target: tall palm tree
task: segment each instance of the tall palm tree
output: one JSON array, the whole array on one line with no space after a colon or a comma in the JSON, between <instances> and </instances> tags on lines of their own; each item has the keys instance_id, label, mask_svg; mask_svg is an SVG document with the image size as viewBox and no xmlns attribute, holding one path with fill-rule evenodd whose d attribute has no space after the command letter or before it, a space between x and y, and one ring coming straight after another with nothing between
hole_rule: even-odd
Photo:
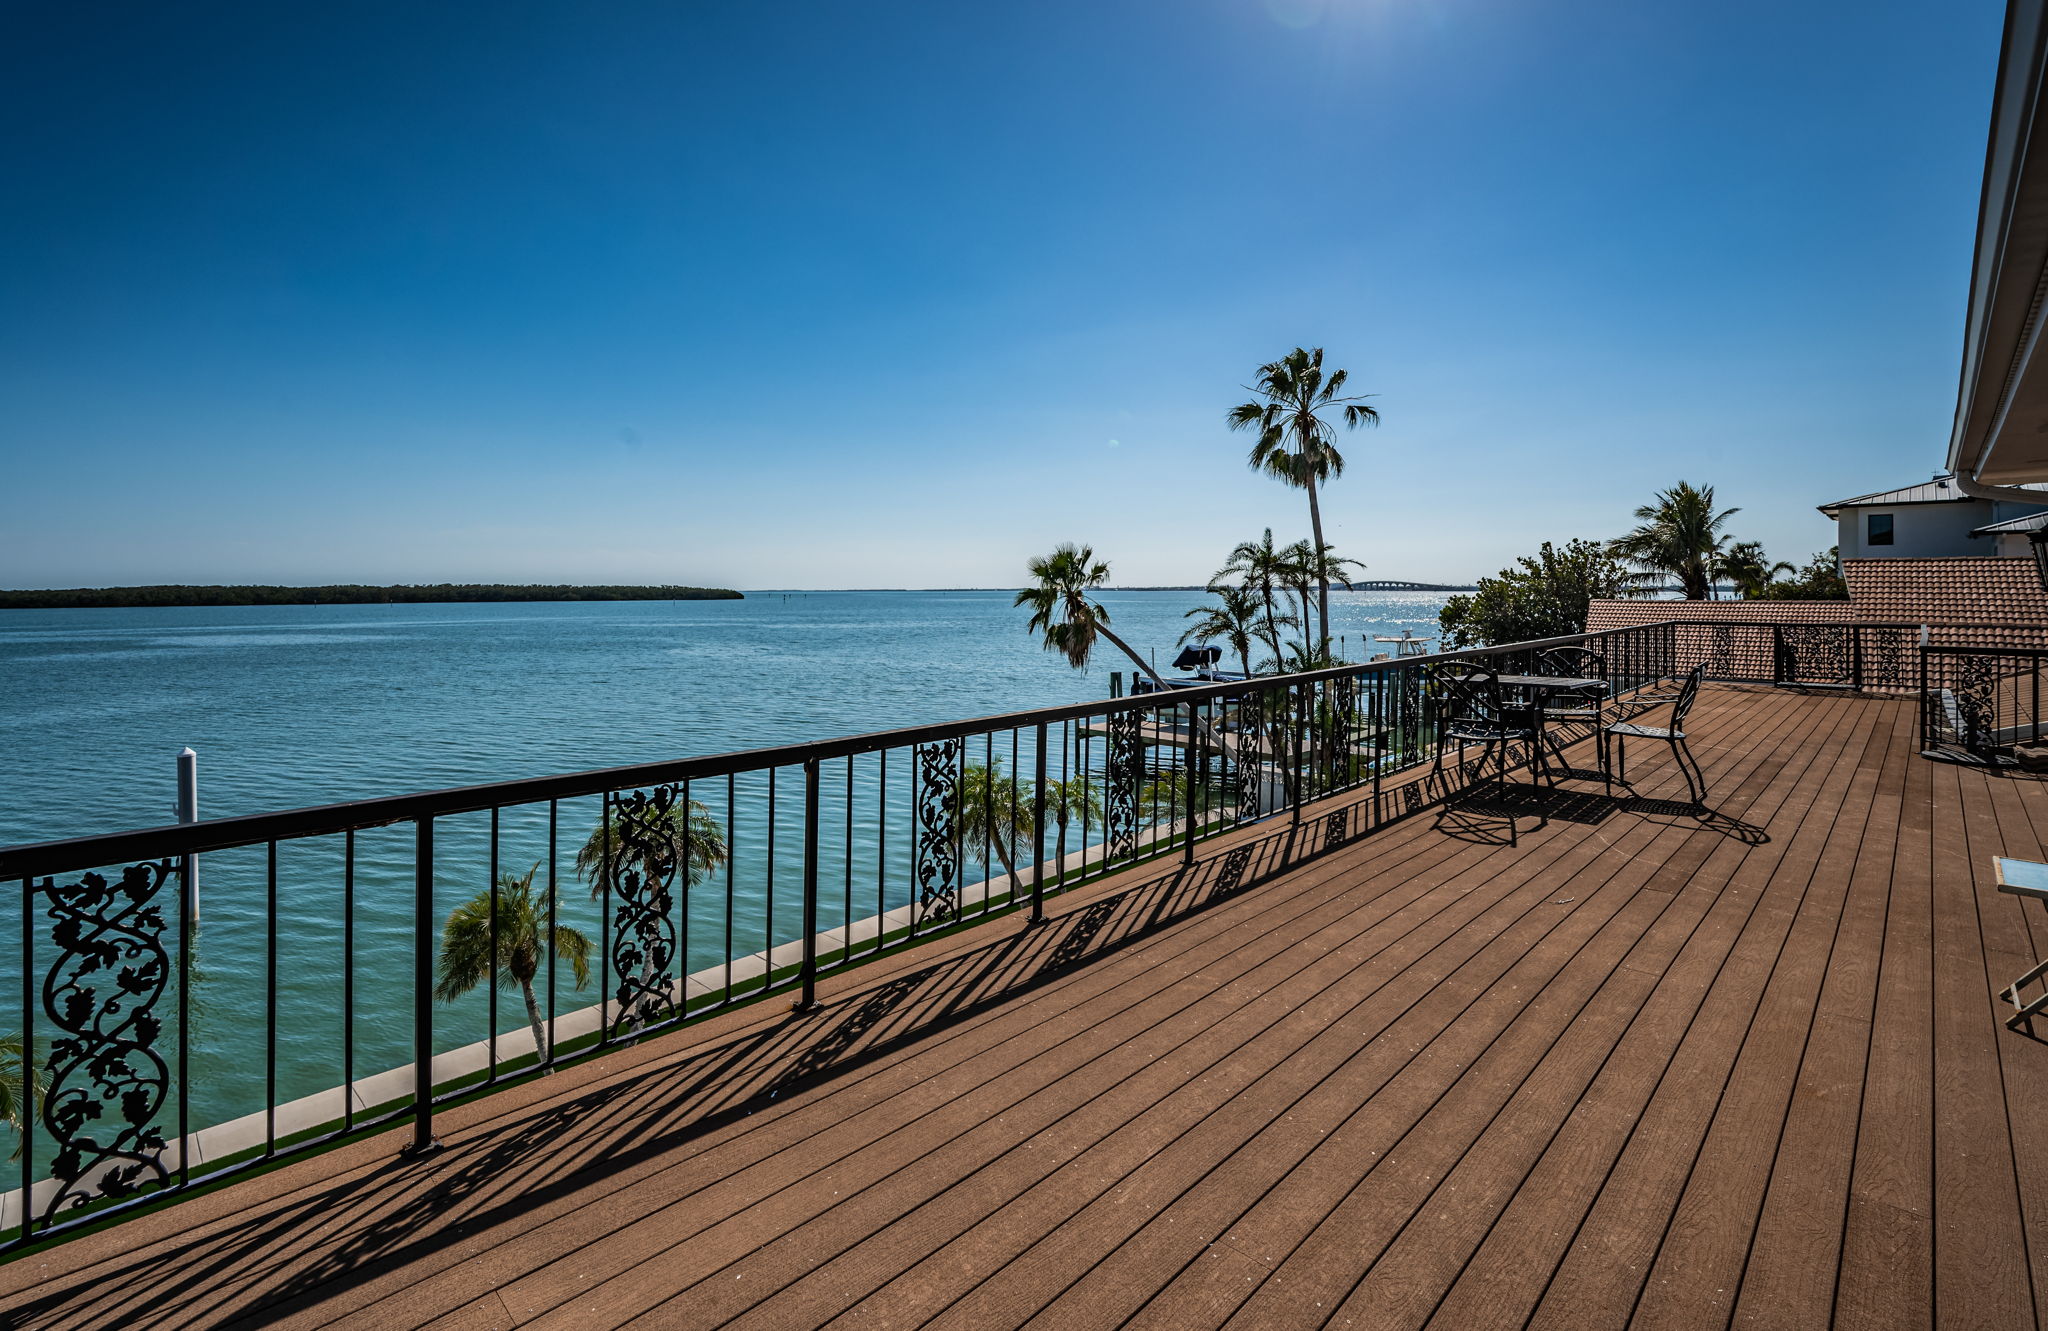
<instances>
[{"instance_id":1,"label":"tall palm tree","mask_svg":"<svg viewBox=\"0 0 2048 1331\"><path fill-rule=\"evenodd\" d=\"M1217 579L1235 578L1258 595L1264 608L1265 631L1262 636L1276 658L1280 653L1280 630L1283 625L1291 626L1291 617L1282 617L1275 614L1276 597L1284 586L1288 567L1288 560L1283 549L1274 545L1272 529L1267 527L1259 541L1244 541L1233 548Z\"/></svg>"},{"instance_id":2,"label":"tall palm tree","mask_svg":"<svg viewBox=\"0 0 2048 1331\"><path fill-rule=\"evenodd\" d=\"M1045 649L1062 653L1075 669L1085 669L1099 640L1106 641L1125 655L1165 693L1169 686L1149 663L1111 630L1109 612L1093 596L1108 582L1109 563L1097 560L1090 546L1063 543L1050 555L1031 559L1028 568L1032 583L1017 593L1013 605L1032 609L1029 630L1041 634Z\"/></svg>"},{"instance_id":3,"label":"tall palm tree","mask_svg":"<svg viewBox=\"0 0 2048 1331\"><path fill-rule=\"evenodd\" d=\"M1716 560L1712 572L1715 579L1730 584L1740 599L1756 599L1763 596L1766 589L1783 575L1797 573L1797 567L1789 562L1769 560L1760 541L1746 541L1733 543Z\"/></svg>"},{"instance_id":4,"label":"tall palm tree","mask_svg":"<svg viewBox=\"0 0 2048 1331\"><path fill-rule=\"evenodd\" d=\"M1183 617L1196 620L1180 637L1179 644L1186 644L1192 640L1224 643L1238 655L1245 675L1251 676L1251 649L1260 632L1261 608L1258 596L1249 588L1220 581L1211 581L1207 590L1218 599L1216 604L1200 606L1186 611Z\"/></svg>"},{"instance_id":5,"label":"tall palm tree","mask_svg":"<svg viewBox=\"0 0 2048 1331\"><path fill-rule=\"evenodd\" d=\"M630 866L645 876L662 877L670 865L679 867L686 888L725 865L729 852L724 829L700 801L676 801L667 811L660 827L651 838L633 844L634 839L623 834L617 813L610 813L591 833L575 856L575 872L589 882L593 899L602 894L602 879L609 857L623 848L633 861Z\"/></svg>"},{"instance_id":6,"label":"tall palm tree","mask_svg":"<svg viewBox=\"0 0 2048 1331\"><path fill-rule=\"evenodd\" d=\"M1258 396L1229 410L1225 420L1232 430L1255 430L1259 436L1249 456L1249 465L1307 492L1315 549L1326 546L1319 505L1318 486L1343 473L1344 459L1335 446L1335 431L1324 413L1339 413L1346 429L1379 424L1380 416L1364 395L1343 395L1348 373L1341 369L1324 374L1322 349L1305 350L1298 347L1282 359L1262 366L1249 390ZM1319 631L1324 644L1329 638L1328 582L1319 581Z\"/></svg>"},{"instance_id":7,"label":"tall palm tree","mask_svg":"<svg viewBox=\"0 0 2048 1331\"><path fill-rule=\"evenodd\" d=\"M952 825L960 828L964 847L986 854L993 849L1010 881L1013 902L1024 890L1015 865L1016 848L1035 833L1032 787L1003 772L1001 760L993 758L988 765L966 764L951 803Z\"/></svg>"},{"instance_id":8,"label":"tall palm tree","mask_svg":"<svg viewBox=\"0 0 2048 1331\"><path fill-rule=\"evenodd\" d=\"M1076 821L1100 826L1104 816L1104 808L1095 783L1086 776L1076 775L1063 781L1049 780L1043 785L1047 815L1053 819L1056 829L1055 867L1063 874L1069 825Z\"/></svg>"},{"instance_id":9,"label":"tall palm tree","mask_svg":"<svg viewBox=\"0 0 2048 1331\"><path fill-rule=\"evenodd\" d=\"M1611 543L1612 553L1636 566L1646 580L1666 576L1677 579L1687 600L1713 600L1713 573L1724 539L1721 529L1739 509L1714 510L1714 487L1696 488L1682 481L1657 495L1656 501L1634 510L1641 525Z\"/></svg>"},{"instance_id":10,"label":"tall palm tree","mask_svg":"<svg viewBox=\"0 0 2048 1331\"><path fill-rule=\"evenodd\" d=\"M450 1002L492 979L494 961L499 989L518 988L524 1001L539 1061L546 1064L550 1052L533 984L548 951L569 962L579 991L589 981L591 942L581 931L559 923L548 929L553 902L550 888L535 890L533 881L539 865L538 861L523 877L503 872L498 879L495 907L495 949L493 934L493 894L487 889L452 910L444 926L434 995L439 1001Z\"/></svg>"}]
</instances>

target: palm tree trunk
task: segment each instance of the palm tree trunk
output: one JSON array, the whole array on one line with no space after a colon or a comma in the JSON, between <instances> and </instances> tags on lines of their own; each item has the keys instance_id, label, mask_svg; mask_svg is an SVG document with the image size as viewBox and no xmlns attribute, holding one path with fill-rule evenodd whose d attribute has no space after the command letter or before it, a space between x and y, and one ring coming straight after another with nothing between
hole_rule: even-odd
<instances>
[{"instance_id":1,"label":"palm tree trunk","mask_svg":"<svg viewBox=\"0 0 2048 1331\"><path fill-rule=\"evenodd\" d=\"M1315 570L1318 588L1319 624L1320 639L1316 649L1319 655L1325 651L1329 636L1328 580L1322 562L1325 545L1320 514L1318 493L1312 468L1303 472L1309 500L1314 551L1317 562Z\"/></svg>"},{"instance_id":2,"label":"palm tree trunk","mask_svg":"<svg viewBox=\"0 0 2048 1331\"><path fill-rule=\"evenodd\" d=\"M1011 851L1002 839L995 835L995 829L991 826L989 840L993 846L1011 884L1011 900L1013 905L1022 894L1023 886L1015 867Z\"/></svg>"},{"instance_id":3,"label":"palm tree trunk","mask_svg":"<svg viewBox=\"0 0 2048 1331\"><path fill-rule=\"evenodd\" d=\"M550 1052L545 1036L545 1028L531 984L522 980L520 984L531 1029L534 1037L537 1060L551 1076L553 1069L546 1066Z\"/></svg>"}]
</instances>

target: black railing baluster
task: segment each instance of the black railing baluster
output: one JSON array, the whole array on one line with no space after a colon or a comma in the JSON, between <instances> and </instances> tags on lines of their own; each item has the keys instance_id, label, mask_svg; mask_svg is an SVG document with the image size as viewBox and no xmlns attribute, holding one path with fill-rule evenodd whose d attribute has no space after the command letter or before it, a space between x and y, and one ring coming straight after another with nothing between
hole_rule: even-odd
<instances>
[{"instance_id":1,"label":"black railing baluster","mask_svg":"<svg viewBox=\"0 0 2048 1331\"><path fill-rule=\"evenodd\" d=\"M277 1092L278 944L278 898L277 841L267 842L266 871L266 1039L265 1060L266 1072L265 1135L264 1157L275 1155Z\"/></svg>"},{"instance_id":2,"label":"black railing baluster","mask_svg":"<svg viewBox=\"0 0 2048 1331\"><path fill-rule=\"evenodd\" d=\"M495 805L490 809L489 826L488 876L488 893L490 914L488 930L489 958L489 978L487 1004L487 1081L496 1079L498 1070L498 1020L497 995L499 980L499 918L500 904L498 878L499 874L499 808Z\"/></svg>"},{"instance_id":3,"label":"black railing baluster","mask_svg":"<svg viewBox=\"0 0 2048 1331\"><path fill-rule=\"evenodd\" d=\"M765 859L764 969L761 989L764 994L774 988L774 961L775 875L777 848L777 813L778 767L771 766L767 769L768 781Z\"/></svg>"},{"instance_id":4,"label":"black railing baluster","mask_svg":"<svg viewBox=\"0 0 2048 1331\"><path fill-rule=\"evenodd\" d=\"M801 973L801 996L795 1010L806 1013L819 1007L816 997L819 873L818 869L820 800L820 773L818 759L812 758L804 764L805 787L804 808L802 950Z\"/></svg>"},{"instance_id":5,"label":"black railing baluster","mask_svg":"<svg viewBox=\"0 0 2048 1331\"><path fill-rule=\"evenodd\" d=\"M558 1037L556 1026L556 950L553 944L557 934L557 874L559 811L559 800L550 800L548 814L547 869L547 911L548 945L546 949L547 986L546 1051L536 1051L537 1060L551 1070L555 1060L555 1044Z\"/></svg>"},{"instance_id":6,"label":"black railing baluster","mask_svg":"<svg viewBox=\"0 0 2048 1331\"><path fill-rule=\"evenodd\" d=\"M343 1133L351 1131L354 1125L353 1091L354 1071L354 953L355 875L355 829L344 832L344 859L343 962L342 989L344 1016L343 1039ZM184 1043L184 1013L181 982L181 1059ZM181 1095L181 1115L184 1109Z\"/></svg>"},{"instance_id":7,"label":"black railing baluster","mask_svg":"<svg viewBox=\"0 0 2048 1331\"><path fill-rule=\"evenodd\" d=\"M888 750L885 746L878 754L877 787L877 839L876 862L876 934L872 951L879 953L886 946L888 908L886 898L888 828L887 817L887 792Z\"/></svg>"},{"instance_id":8,"label":"black railing baluster","mask_svg":"<svg viewBox=\"0 0 2048 1331\"><path fill-rule=\"evenodd\" d=\"M855 836L854 831L855 788L854 775L855 757L849 754L845 760L844 841L842 857L843 877L843 897L840 936L841 947L838 965L844 967L850 964L852 957L852 922Z\"/></svg>"},{"instance_id":9,"label":"black railing baluster","mask_svg":"<svg viewBox=\"0 0 2048 1331\"><path fill-rule=\"evenodd\" d=\"M1035 742L1033 824L1033 855L1032 898L1030 922L1035 925L1044 923L1044 882L1047 805L1047 726L1041 721L1036 728Z\"/></svg>"},{"instance_id":10,"label":"black railing baluster","mask_svg":"<svg viewBox=\"0 0 2048 1331\"><path fill-rule=\"evenodd\" d=\"M413 1134L406 1152L417 1155L437 1149L432 1133L433 1095L433 989L435 918L433 895L434 869L434 818L428 816L417 819L415 840L414 987L414 1077Z\"/></svg>"},{"instance_id":11,"label":"black railing baluster","mask_svg":"<svg viewBox=\"0 0 2048 1331\"><path fill-rule=\"evenodd\" d=\"M724 939L724 990L721 1003L733 1002L734 900L734 883L735 865L738 858L738 822L736 816L736 773L727 773L726 812L727 856L725 868Z\"/></svg>"},{"instance_id":12,"label":"black railing baluster","mask_svg":"<svg viewBox=\"0 0 2048 1331\"><path fill-rule=\"evenodd\" d=\"M32 878L21 879L21 921L22 1055L24 1110L21 1116L21 1159L18 1244L26 1244L33 1235L34 1206L35 1126L44 1106L31 1092L37 1060L35 1035L36 1021L36 1001L34 975L34 905L35 885Z\"/></svg>"},{"instance_id":13,"label":"black railing baluster","mask_svg":"<svg viewBox=\"0 0 2048 1331\"><path fill-rule=\"evenodd\" d=\"M180 1187L189 1186L192 1140L189 1116L190 982L193 920L196 897L191 881L197 857L187 855L179 859L178 1049L176 1054L177 1064L178 1179ZM33 1057L32 1048L24 1045L20 1067L23 1077L24 1105L33 1105L32 1092ZM345 1130L348 1122L348 1106L351 1099L349 1082L345 1075L343 1090ZM347 844L352 851L353 835L351 831L347 836Z\"/></svg>"}]
</instances>

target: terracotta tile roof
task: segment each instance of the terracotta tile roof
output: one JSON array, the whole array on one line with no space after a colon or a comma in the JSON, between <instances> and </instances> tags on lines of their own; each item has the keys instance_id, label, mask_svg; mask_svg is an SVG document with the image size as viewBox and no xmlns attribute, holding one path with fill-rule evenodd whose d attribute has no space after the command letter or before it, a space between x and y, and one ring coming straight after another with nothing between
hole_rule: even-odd
<instances>
[{"instance_id":1,"label":"terracotta tile roof","mask_svg":"<svg viewBox=\"0 0 2048 1331\"><path fill-rule=\"evenodd\" d=\"M1930 644L2048 648L2048 600L2030 559L2003 557L1844 560L1843 570L1852 598L1848 601L1744 601L1600 600L1589 605L1588 631L1597 632L1671 619L1719 624L1760 626L1758 634L1697 630L1680 634L1680 655L1690 662L1696 653L1713 655L1717 674L1734 677L1768 666L1771 640L1761 626L1822 625L1849 622L1911 625L1910 637L1917 642L1917 626L1928 625ZM1867 630L1864 636L1889 642L1886 632Z\"/></svg>"},{"instance_id":2,"label":"terracotta tile roof","mask_svg":"<svg viewBox=\"0 0 2048 1331\"><path fill-rule=\"evenodd\" d=\"M1801 601L1791 600L1691 602L1672 600L1594 600L1589 607L1587 628L1590 633L1673 619L1719 622L1768 624L1837 623L1866 618L1848 601Z\"/></svg>"},{"instance_id":3,"label":"terracotta tile roof","mask_svg":"<svg viewBox=\"0 0 2048 1331\"><path fill-rule=\"evenodd\" d=\"M1866 620L1958 625L2048 625L2048 593L2042 590L2032 560L2007 557L1961 557L1921 559L1855 559L1844 561L1843 570L1858 617Z\"/></svg>"}]
</instances>

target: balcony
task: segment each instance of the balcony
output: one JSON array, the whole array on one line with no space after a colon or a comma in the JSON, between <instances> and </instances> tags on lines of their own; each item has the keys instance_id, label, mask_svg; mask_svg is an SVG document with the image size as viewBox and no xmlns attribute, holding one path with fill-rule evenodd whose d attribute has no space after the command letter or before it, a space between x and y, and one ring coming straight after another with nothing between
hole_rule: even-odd
<instances>
[{"instance_id":1,"label":"balcony","mask_svg":"<svg viewBox=\"0 0 2048 1331\"><path fill-rule=\"evenodd\" d=\"M22 1327L252 1323L310 1326L932 1325L1445 1327L2034 1325L2048 1286L2041 1259L2048 1153L2031 1120L2048 1087L2048 1048L2002 1026L1998 988L2034 961L2043 923L1992 886L1993 854L2042 858L2048 803L2037 780L2004 767L1923 759L1924 695L1720 685L1707 688L1688 728L1712 791L1705 809L1687 806L1680 771L1650 745L1630 753L1633 793L1570 782L1543 806L1464 801L1441 817L1405 816L1424 771L1352 786L1052 896L1038 926L1019 910L814 979L815 1008L773 999L730 1009L433 1112L439 1151L401 1159L387 1130L20 1257L0 1270L0 1294Z\"/></svg>"}]
</instances>

